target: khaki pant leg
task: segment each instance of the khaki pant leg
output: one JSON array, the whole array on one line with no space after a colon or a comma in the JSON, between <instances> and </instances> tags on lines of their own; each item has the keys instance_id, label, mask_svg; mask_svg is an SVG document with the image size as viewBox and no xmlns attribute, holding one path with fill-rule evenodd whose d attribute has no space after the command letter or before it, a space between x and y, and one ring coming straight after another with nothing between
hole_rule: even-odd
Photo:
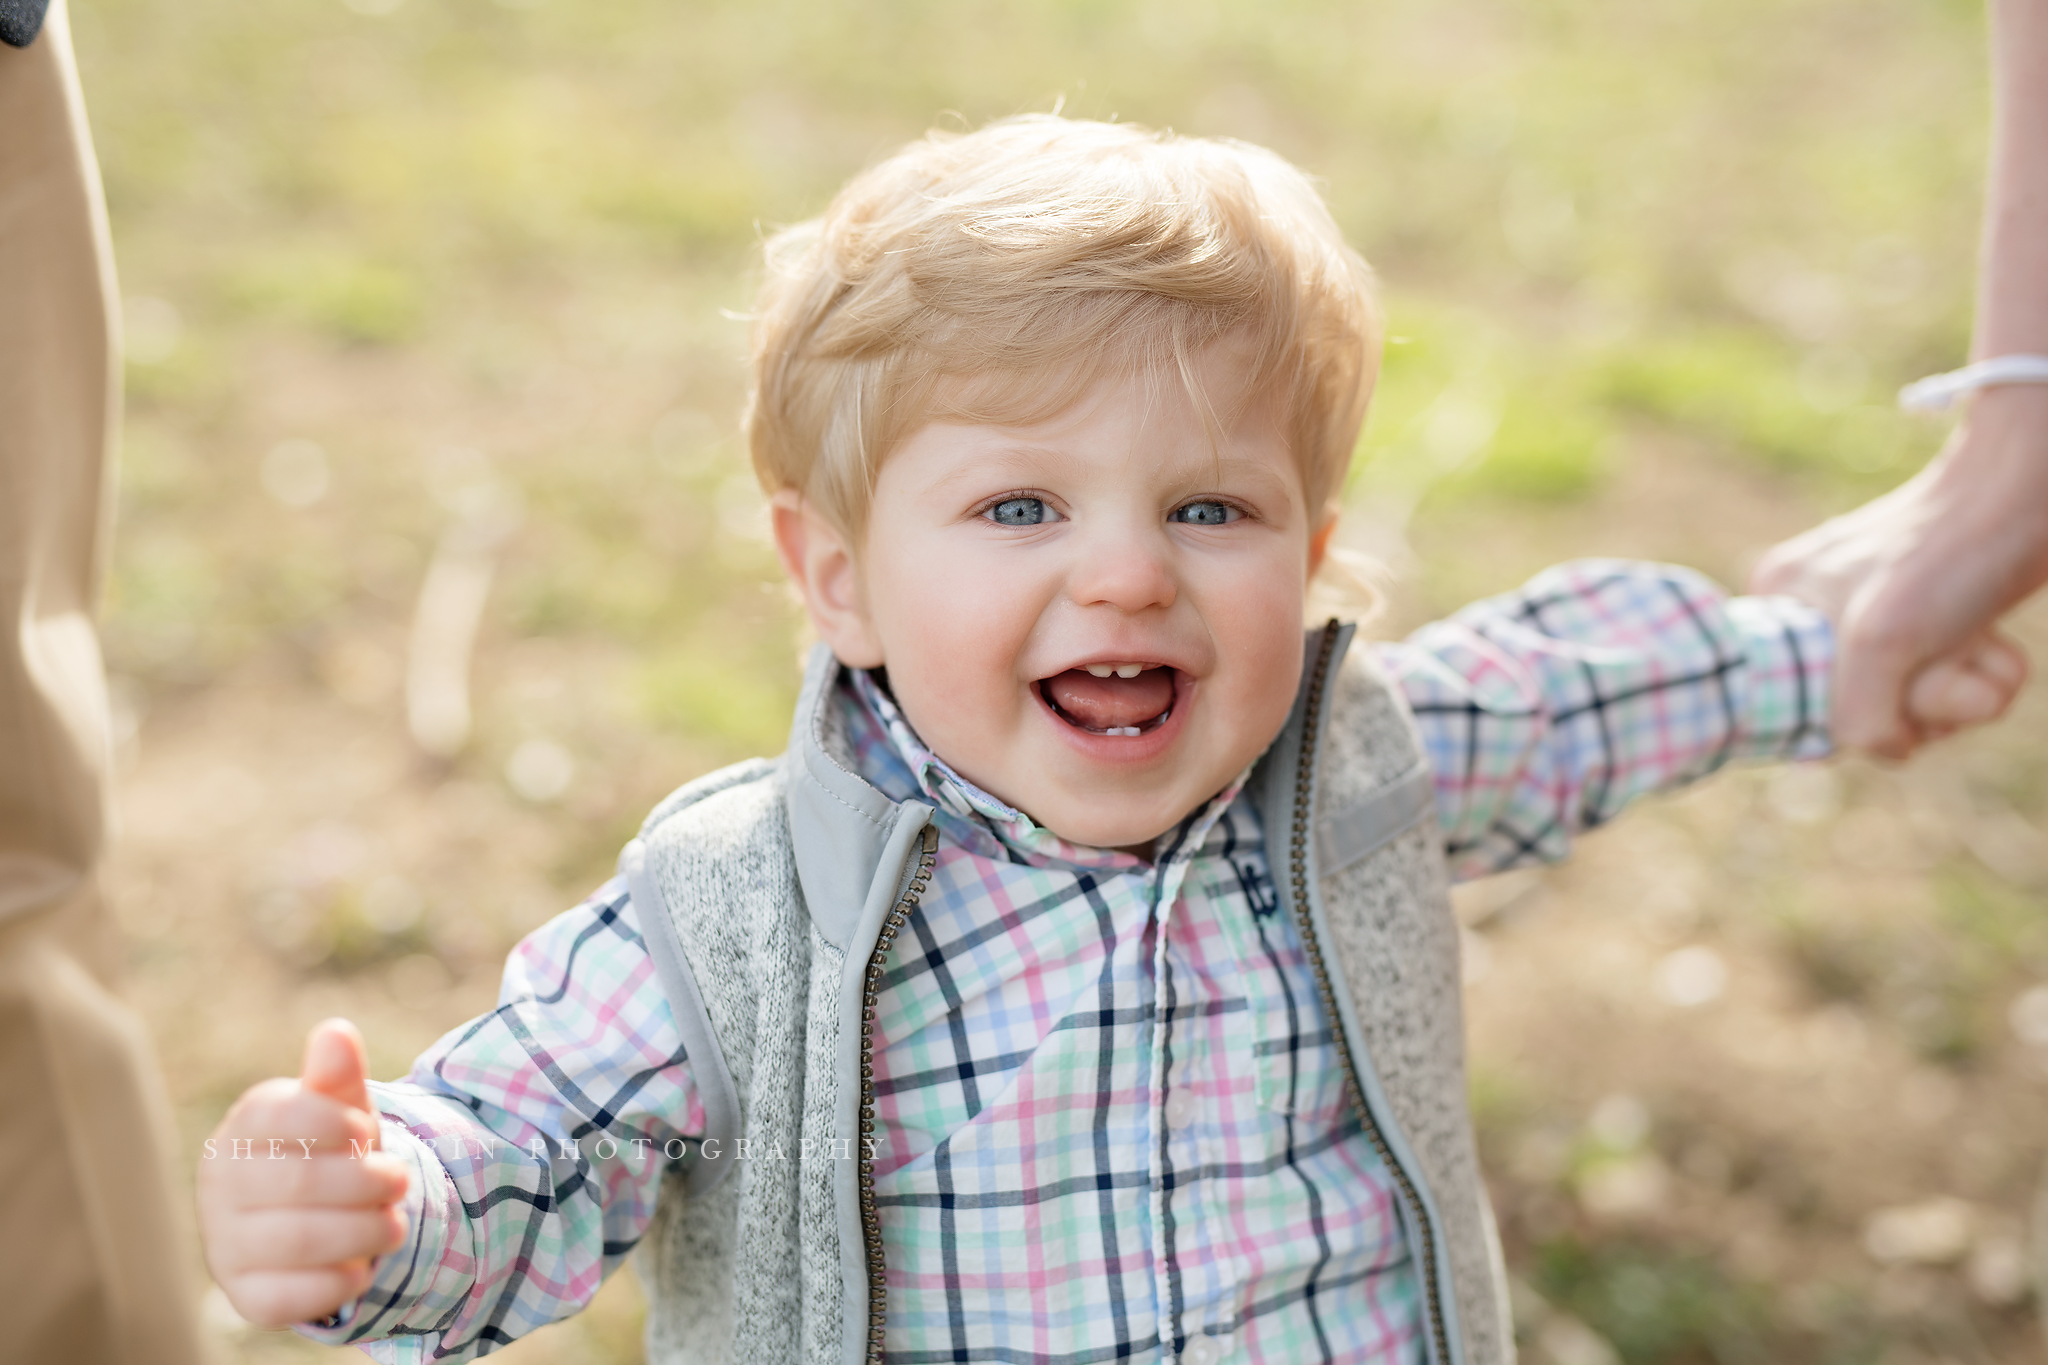
<instances>
[{"instance_id":1,"label":"khaki pant leg","mask_svg":"<svg viewBox=\"0 0 2048 1365\"><path fill-rule=\"evenodd\" d=\"M110 445L114 419L112 280L103 207L72 61L65 10L57 0L38 39L24 50L0 46L0 1304L0 1361L185 1365L200 1358L184 1201L172 1172L173 1129L149 1042L138 1017L112 991L120 951L98 890L98 866L106 834L107 731L105 693L93 622L105 537Z\"/></svg>"}]
</instances>

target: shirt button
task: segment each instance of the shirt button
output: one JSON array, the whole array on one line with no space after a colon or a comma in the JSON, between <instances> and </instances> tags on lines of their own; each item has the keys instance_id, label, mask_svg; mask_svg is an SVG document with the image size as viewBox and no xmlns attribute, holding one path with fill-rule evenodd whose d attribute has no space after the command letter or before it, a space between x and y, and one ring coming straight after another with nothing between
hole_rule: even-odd
<instances>
[{"instance_id":1,"label":"shirt button","mask_svg":"<svg viewBox=\"0 0 2048 1365\"><path fill-rule=\"evenodd\" d=\"M1220 1358L1221 1350L1211 1338L1205 1336L1196 1338L1180 1356L1182 1365L1214 1365Z\"/></svg>"},{"instance_id":2,"label":"shirt button","mask_svg":"<svg viewBox=\"0 0 2048 1365\"><path fill-rule=\"evenodd\" d=\"M1170 1094L1165 1106L1165 1115L1168 1126L1176 1130L1186 1129L1196 1117L1197 1103L1194 1094L1188 1089L1178 1089Z\"/></svg>"}]
</instances>

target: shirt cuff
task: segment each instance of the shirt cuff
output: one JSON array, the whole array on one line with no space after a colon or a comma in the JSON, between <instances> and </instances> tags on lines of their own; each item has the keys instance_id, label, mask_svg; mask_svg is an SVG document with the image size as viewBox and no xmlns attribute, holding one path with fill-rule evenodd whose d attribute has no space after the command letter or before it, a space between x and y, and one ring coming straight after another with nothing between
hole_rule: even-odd
<instances>
[{"instance_id":1,"label":"shirt cuff","mask_svg":"<svg viewBox=\"0 0 2048 1365\"><path fill-rule=\"evenodd\" d=\"M1835 640L1832 624L1822 612L1791 597L1736 597L1727 603L1727 617L1737 632L1747 664L1745 704L1734 756L1746 758L1811 759L1831 754L1830 707Z\"/></svg>"},{"instance_id":2,"label":"shirt cuff","mask_svg":"<svg viewBox=\"0 0 2048 1365\"><path fill-rule=\"evenodd\" d=\"M374 1359L396 1365L425 1360L432 1338L411 1334L379 1341L410 1326L416 1334L420 1325L406 1323L406 1311L424 1300L439 1301L452 1293L459 1302L467 1287L449 1282L473 1276L474 1260L466 1246L451 1247L451 1237L469 1238L458 1189L430 1146L407 1129L403 1113L394 1112L384 1086L371 1085L381 1109L379 1148L407 1164L407 1191L398 1204L408 1226L405 1242L375 1262L372 1281L362 1295L319 1323L296 1324L294 1331L322 1345L337 1346L376 1341L365 1349Z\"/></svg>"}]
</instances>

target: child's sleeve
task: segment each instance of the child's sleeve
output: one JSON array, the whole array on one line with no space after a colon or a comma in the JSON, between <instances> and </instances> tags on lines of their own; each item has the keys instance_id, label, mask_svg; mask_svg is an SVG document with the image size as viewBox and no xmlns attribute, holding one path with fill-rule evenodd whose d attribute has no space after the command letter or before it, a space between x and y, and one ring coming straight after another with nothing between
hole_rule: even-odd
<instances>
[{"instance_id":1,"label":"child's sleeve","mask_svg":"<svg viewBox=\"0 0 2048 1365\"><path fill-rule=\"evenodd\" d=\"M406 1243L379 1261L371 1288L326 1323L300 1327L302 1333L326 1344L366 1343L371 1356L387 1363L471 1359L583 1307L639 1240L651 1220L661 1175L705 1121L676 1026L623 883L616 881L520 942L508 961L497 1009L447 1034L417 1060L407 1080L370 1086L383 1116L381 1146L411 1164Z\"/></svg>"},{"instance_id":2,"label":"child's sleeve","mask_svg":"<svg viewBox=\"0 0 2048 1365\"><path fill-rule=\"evenodd\" d=\"M1682 567L1613 560L1584 560L1549 569L1515 592L1479 602L1376 651L1413 709L1436 780L1437 803L1454 878L1467 879L1566 856L1572 835L1604 823L1639 795L1683 786L1735 759L1803 759L1829 753L1826 703L1835 642L1824 615L1790 598L1731 598L1706 578Z\"/></svg>"}]
</instances>

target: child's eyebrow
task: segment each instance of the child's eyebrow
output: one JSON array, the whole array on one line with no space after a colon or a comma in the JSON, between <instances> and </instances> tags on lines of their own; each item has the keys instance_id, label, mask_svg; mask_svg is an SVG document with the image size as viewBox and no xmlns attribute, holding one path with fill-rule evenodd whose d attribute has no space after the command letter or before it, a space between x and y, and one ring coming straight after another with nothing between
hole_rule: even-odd
<instances>
[{"instance_id":1,"label":"child's eyebrow","mask_svg":"<svg viewBox=\"0 0 2048 1365\"><path fill-rule=\"evenodd\" d=\"M933 492L946 492L961 484L1001 483L1013 480L1024 483L1084 470L1091 462L1087 451L1023 442L1006 441L974 452L929 485ZM1189 493L1213 489L1219 480L1241 479L1262 484L1279 483L1279 475L1263 460L1226 451L1216 452L1205 451L1187 462L1187 467L1168 476L1170 485Z\"/></svg>"},{"instance_id":2,"label":"child's eyebrow","mask_svg":"<svg viewBox=\"0 0 2048 1365\"><path fill-rule=\"evenodd\" d=\"M1030 482L1050 474L1066 473L1086 465L1087 459L1082 453L1050 446L1006 441L974 452L971 458L963 459L934 482L932 489L939 492L948 491L956 485L1001 482L1013 477L1022 482Z\"/></svg>"}]
</instances>

